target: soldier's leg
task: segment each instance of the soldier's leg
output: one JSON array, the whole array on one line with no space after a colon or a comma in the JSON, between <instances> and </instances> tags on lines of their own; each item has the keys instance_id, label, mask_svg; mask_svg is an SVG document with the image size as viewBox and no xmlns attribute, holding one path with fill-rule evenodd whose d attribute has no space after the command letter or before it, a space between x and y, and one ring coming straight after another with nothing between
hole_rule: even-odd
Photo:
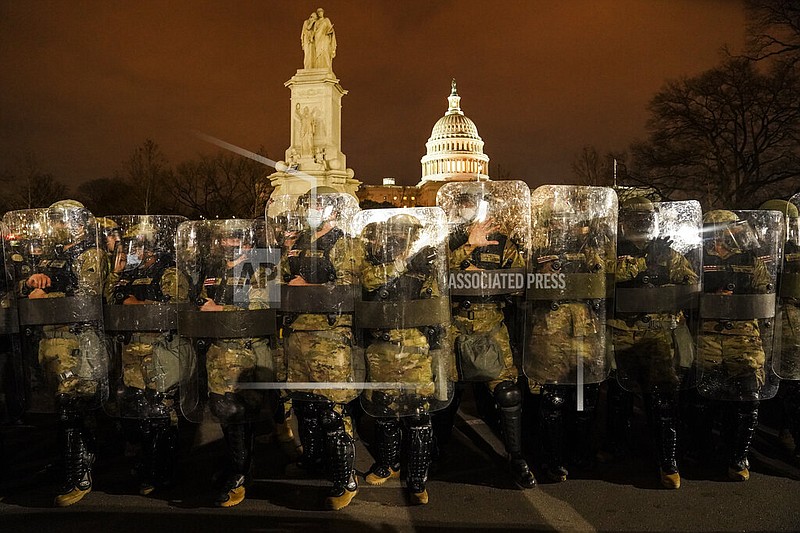
<instances>
[{"instance_id":1,"label":"soldier's leg","mask_svg":"<svg viewBox=\"0 0 800 533\"><path fill-rule=\"evenodd\" d=\"M732 432L728 437L730 449L728 475L730 479L737 481L747 481L749 477L749 465L748 454L758 423L758 417L759 401L740 401L729 407L733 412Z\"/></svg>"},{"instance_id":2,"label":"soldier's leg","mask_svg":"<svg viewBox=\"0 0 800 533\"><path fill-rule=\"evenodd\" d=\"M523 397L519 388L511 381L503 381L494 388L494 398L500 410L500 420L505 446L510 458L510 465L515 482L522 488L531 488L536 485L536 481L522 452L522 409Z\"/></svg>"},{"instance_id":3,"label":"soldier's leg","mask_svg":"<svg viewBox=\"0 0 800 533\"><path fill-rule=\"evenodd\" d=\"M631 423L633 415L634 401L634 395L622 387L614 374L606 382L606 430L604 450L598 454L598 459L604 462L622 459L630 454L632 440Z\"/></svg>"},{"instance_id":4,"label":"soldier's leg","mask_svg":"<svg viewBox=\"0 0 800 533\"><path fill-rule=\"evenodd\" d=\"M375 418L375 438L376 460L366 477L366 482L371 485L382 485L386 480L400 477L400 460L402 439L400 419L393 417L385 417Z\"/></svg>"},{"instance_id":5,"label":"soldier's leg","mask_svg":"<svg viewBox=\"0 0 800 533\"><path fill-rule=\"evenodd\" d=\"M592 466L595 455L594 426L599 394L599 383L584 384L581 389L575 388L570 392L575 398L575 405L569 407L574 410L574 423L575 437L573 441L573 463L580 468L588 468ZM578 410L577 395L582 389L582 408Z\"/></svg>"},{"instance_id":6,"label":"soldier's leg","mask_svg":"<svg viewBox=\"0 0 800 533\"><path fill-rule=\"evenodd\" d=\"M670 489L676 489L680 487L680 479L677 463L677 388L668 384L653 385L651 392L644 395L651 427L656 441L657 458L659 463L662 487Z\"/></svg>"},{"instance_id":7,"label":"soldier's leg","mask_svg":"<svg viewBox=\"0 0 800 533\"><path fill-rule=\"evenodd\" d=\"M276 401L276 407L273 418L275 425L276 436L280 447L290 460L293 462L297 461L302 455L302 447L295 438L291 423L293 413L292 400L289 398L284 398L278 397Z\"/></svg>"},{"instance_id":8,"label":"soldier's leg","mask_svg":"<svg viewBox=\"0 0 800 533\"><path fill-rule=\"evenodd\" d=\"M89 438L84 423L84 412L76 405L75 399L62 394L57 400L59 412L59 445L64 465L64 477L60 488L54 502L56 506L65 507L76 503L92 490L91 468L94 461L94 455L90 452L88 444Z\"/></svg>"},{"instance_id":9,"label":"soldier's leg","mask_svg":"<svg viewBox=\"0 0 800 533\"><path fill-rule=\"evenodd\" d=\"M157 488L167 486L171 482L174 472L174 465L177 453L177 425L173 423L171 419L162 417L146 419L141 422L143 427L142 451L143 459L142 477L139 490L141 495L147 495L151 493Z\"/></svg>"},{"instance_id":10,"label":"soldier's leg","mask_svg":"<svg viewBox=\"0 0 800 533\"><path fill-rule=\"evenodd\" d=\"M454 395L449 405L443 409L433 412L431 416L434 436L433 455L433 459L437 460L444 456L451 438L456 416L460 405L462 395L467 384L464 382L456 382L454 388Z\"/></svg>"},{"instance_id":11,"label":"soldier's leg","mask_svg":"<svg viewBox=\"0 0 800 533\"><path fill-rule=\"evenodd\" d=\"M322 471L324 464L325 449L324 440L324 434L321 421L321 414L324 407L323 403L319 401L292 399L293 411L297 417L299 436L302 449L302 453L297 463L299 467L310 472L318 473Z\"/></svg>"},{"instance_id":12,"label":"soldier's leg","mask_svg":"<svg viewBox=\"0 0 800 533\"><path fill-rule=\"evenodd\" d=\"M706 462L712 458L714 446L713 438L714 414L714 405L711 400L703 397L695 387L683 392L681 402L681 414L680 419L684 421L690 437L690 446L686 453L686 458L695 462Z\"/></svg>"},{"instance_id":13,"label":"soldier's leg","mask_svg":"<svg viewBox=\"0 0 800 533\"><path fill-rule=\"evenodd\" d=\"M565 442L565 421L566 397L567 387L555 385L543 385L541 389L540 424L543 433L542 440L546 472L549 479L560 482L566 481L568 475L563 454Z\"/></svg>"},{"instance_id":14,"label":"soldier's leg","mask_svg":"<svg viewBox=\"0 0 800 533\"><path fill-rule=\"evenodd\" d=\"M800 381L784 381L781 385L787 387L786 393L784 399L784 406L786 419L789 431L793 439L794 443L793 457L796 464L800 465Z\"/></svg>"},{"instance_id":15,"label":"soldier's leg","mask_svg":"<svg viewBox=\"0 0 800 533\"><path fill-rule=\"evenodd\" d=\"M424 410L409 417L408 424L409 443L408 458L407 486L411 504L423 505L428 503L428 496L426 485L431 459L433 432L430 414Z\"/></svg>"},{"instance_id":16,"label":"soldier's leg","mask_svg":"<svg viewBox=\"0 0 800 533\"><path fill-rule=\"evenodd\" d=\"M250 471L252 461L253 441L253 432L252 423L247 421L245 404L237 394L233 393L218 394L209 393L209 406L212 413L220 422L225 440L228 454L228 468L220 489L215 498L215 505L222 507L233 507L245 499L245 481Z\"/></svg>"},{"instance_id":17,"label":"soldier's leg","mask_svg":"<svg viewBox=\"0 0 800 533\"><path fill-rule=\"evenodd\" d=\"M353 437L346 431L344 417L344 406L330 402L325 402L321 417L322 428L325 432L326 453L328 462L329 476L333 485L325 502L326 508L330 510L340 510L348 505L358 492L358 486L355 476L354 466L355 456L355 446Z\"/></svg>"}]
</instances>

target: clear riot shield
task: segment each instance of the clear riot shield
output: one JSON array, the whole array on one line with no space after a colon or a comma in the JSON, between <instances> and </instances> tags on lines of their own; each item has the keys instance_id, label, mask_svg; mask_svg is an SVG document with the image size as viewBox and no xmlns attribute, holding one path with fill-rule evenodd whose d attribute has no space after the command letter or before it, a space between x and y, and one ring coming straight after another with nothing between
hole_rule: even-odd
<instances>
[{"instance_id":1,"label":"clear riot shield","mask_svg":"<svg viewBox=\"0 0 800 533\"><path fill-rule=\"evenodd\" d=\"M439 207L404 209L377 209L358 212L353 222L353 231L360 237L362 258L358 262L361 293L355 307L356 326L361 332L367 366L366 377L361 402L366 412L377 417L413 415L422 411L435 411L446 407L452 399L453 387L448 369L451 351L448 340L450 309L447 284L446 244L447 230L444 213Z\"/></svg>"},{"instance_id":2,"label":"clear riot shield","mask_svg":"<svg viewBox=\"0 0 800 533\"><path fill-rule=\"evenodd\" d=\"M438 192L437 203L446 213L448 225L448 253L449 285L452 304L455 359L459 380L466 381L514 380L517 376L512 349L520 345L520 334L523 330L526 269L530 243L530 189L522 181L498 181L494 182L465 182L445 184Z\"/></svg>"},{"instance_id":3,"label":"clear riot shield","mask_svg":"<svg viewBox=\"0 0 800 533\"><path fill-rule=\"evenodd\" d=\"M177 408L181 356L178 349L189 346L179 344L177 332L177 306L188 302L189 280L177 270L174 243L178 225L187 219L181 216L163 215L121 215L105 217L100 226L100 239L108 255L110 272L108 280L104 313L105 328L111 342L109 399L104 406L109 415L126 418L144 418L167 417Z\"/></svg>"},{"instance_id":4,"label":"clear riot shield","mask_svg":"<svg viewBox=\"0 0 800 533\"><path fill-rule=\"evenodd\" d=\"M359 210L357 199L352 195L338 192L328 187L318 187L300 195L286 195L275 198L267 213L282 249L279 277L280 284L282 334L280 376L290 397L299 400L345 403L355 399L360 393L359 383L363 382L365 365L354 336L353 324L354 302L358 292L357 265L358 258L352 227L354 217Z\"/></svg>"},{"instance_id":5,"label":"clear riot shield","mask_svg":"<svg viewBox=\"0 0 800 533\"><path fill-rule=\"evenodd\" d=\"M779 300L780 320L775 322L780 325L780 350L776 351L773 361L773 368L781 379L790 380L800 380L800 217L798 217L798 206L800 206L800 193L793 196L781 213L786 224L786 229L782 267L779 275L778 290Z\"/></svg>"},{"instance_id":6,"label":"clear riot shield","mask_svg":"<svg viewBox=\"0 0 800 533\"><path fill-rule=\"evenodd\" d=\"M21 262L23 258L19 249L19 243L9 232L6 226L0 222L0 245L2 249L0 253L0 295L0 425L8 423L19 419L23 412L23 392L24 374L20 358L21 352L18 316L12 273L16 263Z\"/></svg>"},{"instance_id":7,"label":"clear riot shield","mask_svg":"<svg viewBox=\"0 0 800 533\"><path fill-rule=\"evenodd\" d=\"M98 246L95 220L91 213L75 201L61 201L48 208L6 212L3 220L19 245L19 257L10 257L14 262L13 277L21 334L22 365L25 373L26 409L32 412L55 412L59 410L77 410L97 408L108 395L107 350L103 332L102 293L107 266L105 256Z\"/></svg>"},{"instance_id":8,"label":"clear riot shield","mask_svg":"<svg viewBox=\"0 0 800 533\"><path fill-rule=\"evenodd\" d=\"M611 188L559 185L545 185L533 191L531 201L531 255L528 262L527 291L527 305L523 365L528 378L540 384L568 384L599 383L607 377L609 370L606 329L608 304L613 292L613 275L616 259L617 201L615 192Z\"/></svg>"},{"instance_id":9,"label":"clear riot shield","mask_svg":"<svg viewBox=\"0 0 800 533\"><path fill-rule=\"evenodd\" d=\"M650 392L656 388L671 389L687 383L686 377L694 362L696 317L701 287L702 274L701 209L698 201L654 202L641 197L628 200L620 206L618 234L614 318L609 320L618 380L625 389L635 392Z\"/></svg>"},{"instance_id":10,"label":"clear riot shield","mask_svg":"<svg viewBox=\"0 0 800 533\"><path fill-rule=\"evenodd\" d=\"M773 369L772 358L779 350L780 336L776 334L776 285L784 237L783 219L779 212L771 211L738 211L716 210L705 213L703 219L703 291L700 301L697 352L697 388L703 396L720 400L747 401L772 398L776 393L779 380Z\"/></svg>"},{"instance_id":11,"label":"clear riot shield","mask_svg":"<svg viewBox=\"0 0 800 533\"><path fill-rule=\"evenodd\" d=\"M265 225L259 221L233 219L183 222L179 225L176 237L176 254L178 275L189 281L188 304L178 304L178 329L181 364L180 398L181 410L189 420L199 421L208 415L222 424L258 420L271 416L272 391L276 388L273 346L276 329L276 312L279 302L276 280L278 252Z\"/></svg>"}]
</instances>

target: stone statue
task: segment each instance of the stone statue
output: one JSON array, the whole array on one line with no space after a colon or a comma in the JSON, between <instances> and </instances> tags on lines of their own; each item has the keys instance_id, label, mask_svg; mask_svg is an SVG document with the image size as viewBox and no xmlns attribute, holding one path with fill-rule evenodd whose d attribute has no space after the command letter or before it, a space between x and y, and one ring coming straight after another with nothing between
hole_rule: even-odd
<instances>
[{"instance_id":1,"label":"stone statue","mask_svg":"<svg viewBox=\"0 0 800 533\"><path fill-rule=\"evenodd\" d=\"M314 136L316 128L316 122L314 114L309 108L308 106L303 107L302 112L299 102L296 106L296 113L297 117L300 122L300 156L314 155Z\"/></svg>"},{"instance_id":2,"label":"stone statue","mask_svg":"<svg viewBox=\"0 0 800 533\"><path fill-rule=\"evenodd\" d=\"M304 54L304 69L323 68L332 71L332 61L335 56L337 43L333 26L329 18L325 17L323 8L317 8L303 24L301 35L301 43Z\"/></svg>"}]
</instances>

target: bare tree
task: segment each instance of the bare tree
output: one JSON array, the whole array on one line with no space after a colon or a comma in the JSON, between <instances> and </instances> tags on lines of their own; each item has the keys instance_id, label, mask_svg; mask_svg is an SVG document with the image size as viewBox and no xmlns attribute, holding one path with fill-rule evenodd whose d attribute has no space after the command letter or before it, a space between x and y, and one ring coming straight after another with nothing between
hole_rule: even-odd
<instances>
[{"instance_id":1,"label":"bare tree","mask_svg":"<svg viewBox=\"0 0 800 533\"><path fill-rule=\"evenodd\" d=\"M132 195L130 201L134 211L144 214L150 214L159 209L154 209L158 204L158 200L162 198L165 192L164 185L168 178L170 173L167 160L157 143L151 139L147 139L143 144L135 148L134 152L125 164L124 178L131 187Z\"/></svg>"},{"instance_id":2,"label":"bare tree","mask_svg":"<svg viewBox=\"0 0 800 533\"><path fill-rule=\"evenodd\" d=\"M650 102L651 117L648 122L649 138L632 146L635 168L632 177L641 184L654 186L667 199L698 198L707 207L747 208L755 206L769 196L784 196L791 192L800 177L800 77L795 66L787 62L775 62L766 73L759 72L753 63L743 58L730 58L719 66L692 78L669 82Z\"/></svg>"},{"instance_id":3,"label":"bare tree","mask_svg":"<svg viewBox=\"0 0 800 533\"><path fill-rule=\"evenodd\" d=\"M577 184L595 186L613 186L626 180L626 169L625 162L628 155L624 152L611 152L601 155L593 145L587 145L582 148L581 152L577 154L571 165L572 172Z\"/></svg>"},{"instance_id":4,"label":"bare tree","mask_svg":"<svg viewBox=\"0 0 800 533\"><path fill-rule=\"evenodd\" d=\"M113 178L101 178L84 182L77 187L75 199L83 203L90 211L96 215L121 214L138 214L137 210L130 200L134 193L133 188L128 182L118 177Z\"/></svg>"},{"instance_id":5,"label":"bare tree","mask_svg":"<svg viewBox=\"0 0 800 533\"><path fill-rule=\"evenodd\" d=\"M2 206L5 210L26 209L47 207L55 202L66 198L70 189L52 175L41 170L38 164L36 156L31 152L25 152L18 161L16 170L6 170L0 177L0 181L5 182L7 192L4 196Z\"/></svg>"},{"instance_id":6,"label":"bare tree","mask_svg":"<svg viewBox=\"0 0 800 533\"><path fill-rule=\"evenodd\" d=\"M748 46L747 57L757 60L776 57L796 62L800 55L800 3L796 0L746 0L745 5L749 19L748 26Z\"/></svg>"}]
</instances>

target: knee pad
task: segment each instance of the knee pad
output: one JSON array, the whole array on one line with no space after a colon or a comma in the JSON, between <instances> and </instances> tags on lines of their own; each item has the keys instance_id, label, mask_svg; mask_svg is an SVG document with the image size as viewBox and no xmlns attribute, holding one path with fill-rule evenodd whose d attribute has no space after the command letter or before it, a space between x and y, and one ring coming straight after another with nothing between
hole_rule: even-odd
<instances>
[{"instance_id":1,"label":"knee pad","mask_svg":"<svg viewBox=\"0 0 800 533\"><path fill-rule=\"evenodd\" d=\"M552 386L542 386L541 391L541 408L543 412L558 411L563 410L566 404L566 396L562 387Z\"/></svg>"},{"instance_id":2,"label":"knee pad","mask_svg":"<svg viewBox=\"0 0 800 533\"><path fill-rule=\"evenodd\" d=\"M246 418L246 407L239 397L232 393L227 393L223 396L215 393L209 393L209 407L212 414L222 423L242 423Z\"/></svg>"},{"instance_id":3,"label":"knee pad","mask_svg":"<svg viewBox=\"0 0 800 533\"><path fill-rule=\"evenodd\" d=\"M408 424L410 428L419 428L431 426L432 423L430 413L426 411L418 412L408 417Z\"/></svg>"},{"instance_id":4,"label":"knee pad","mask_svg":"<svg viewBox=\"0 0 800 533\"><path fill-rule=\"evenodd\" d=\"M321 411L320 419L323 430L327 433L332 433L337 432L340 430L344 431L344 418L342 414L337 411L332 403L328 403Z\"/></svg>"},{"instance_id":5,"label":"knee pad","mask_svg":"<svg viewBox=\"0 0 800 533\"><path fill-rule=\"evenodd\" d=\"M497 385L494 391L494 399L501 408L511 408L520 407L522 404L522 394L518 387L511 381L504 381Z\"/></svg>"}]
</instances>

